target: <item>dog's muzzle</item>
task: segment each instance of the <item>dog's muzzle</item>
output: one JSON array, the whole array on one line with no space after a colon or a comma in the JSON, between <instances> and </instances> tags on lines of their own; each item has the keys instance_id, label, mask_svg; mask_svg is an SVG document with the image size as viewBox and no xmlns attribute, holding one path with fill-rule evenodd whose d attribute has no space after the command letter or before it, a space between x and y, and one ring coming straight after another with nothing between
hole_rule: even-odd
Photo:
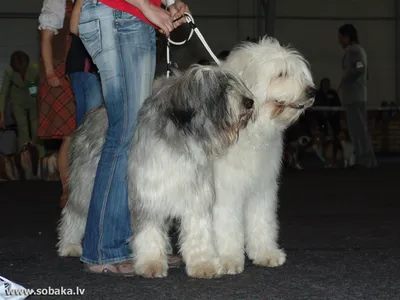
<instances>
[{"instance_id":1,"label":"dog's muzzle","mask_svg":"<svg viewBox=\"0 0 400 300\"><path fill-rule=\"evenodd\" d=\"M281 101L275 100L275 103L281 106L289 107L290 108L300 110L306 109L312 106L314 102L317 90L313 87L308 87L306 90L306 95L308 99L305 103L300 104L290 103L286 103L285 101Z\"/></svg>"}]
</instances>

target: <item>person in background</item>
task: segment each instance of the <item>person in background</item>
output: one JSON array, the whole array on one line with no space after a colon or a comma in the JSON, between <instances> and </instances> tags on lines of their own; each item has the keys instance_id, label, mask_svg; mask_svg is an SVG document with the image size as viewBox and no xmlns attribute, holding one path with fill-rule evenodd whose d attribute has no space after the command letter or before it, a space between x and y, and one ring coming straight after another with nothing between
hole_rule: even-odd
<instances>
[{"instance_id":1,"label":"person in background","mask_svg":"<svg viewBox=\"0 0 400 300\"><path fill-rule=\"evenodd\" d=\"M331 83L329 78L323 78L320 82L320 86L316 94L315 99L314 106L331 107L341 107L341 103L338 94L335 90L331 88ZM334 138L337 138L340 132L341 128L340 111L317 111L316 114L319 125L323 130L326 137L329 133L329 126L331 127Z\"/></svg>"},{"instance_id":2,"label":"person in background","mask_svg":"<svg viewBox=\"0 0 400 300\"><path fill-rule=\"evenodd\" d=\"M60 206L63 207L67 201L68 197L68 152L70 139L69 137L76 127L76 107L73 93L69 83L66 77L66 57L71 45L70 26L70 22L73 5L72 0L55 1L49 0L44 0L41 12L39 16L39 29L41 32L41 63L40 82L38 94L39 114L39 124L38 135L44 139L62 139L63 141L60 148L58 158L58 164L62 185L62 195L60 201Z\"/></svg>"},{"instance_id":3,"label":"person in background","mask_svg":"<svg viewBox=\"0 0 400 300\"><path fill-rule=\"evenodd\" d=\"M345 24L339 28L338 33L339 43L345 51L342 61L342 66L343 74L339 87L341 91L341 100L347 116L347 124L349 133L355 149L356 163L356 167L360 167L371 168L376 166L377 164L372 145L371 139L368 132L367 117L367 82L368 64L366 52L359 42L358 33L353 24Z\"/></svg>"},{"instance_id":4,"label":"person in background","mask_svg":"<svg viewBox=\"0 0 400 300\"><path fill-rule=\"evenodd\" d=\"M103 102L103 98L100 79L97 68L88 53L79 37L78 28L80 10L83 0L76 0L73 7L70 24L71 40L71 45L67 56L66 65L66 69L75 98L76 106L76 127L78 127L82 124L84 117L87 112L100 106ZM65 0L58 0L61 2L65 2Z\"/></svg>"},{"instance_id":5,"label":"person in background","mask_svg":"<svg viewBox=\"0 0 400 300\"><path fill-rule=\"evenodd\" d=\"M336 164L336 154L339 147L340 146L339 135L341 128L341 118L340 111L330 111L317 111L313 112L316 117L319 126L325 137L329 137L329 127L331 128L332 132L334 159L333 163ZM331 88L331 84L329 78L323 78L320 82L320 86L316 94L315 99L314 106L327 107L327 108L334 107L341 107L341 103L338 94L335 90Z\"/></svg>"},{"instance_id":6,"label":"person in background","mask_svg":"<svg viewBox=\"0 0 400 300\"><path fill-rule=\"evenodd\" d=\"M18 133L17 146L17 151L20 151L25 143L31 141L37 146L39 157L44 156L44 148L42 142L38 138L37 134L38 122L37 95L37 87L39 79L39 65L31 63L28 54L22 51L16 51L12 53L10 60L10 66L4 71L3 80L0 92L0 128L5 128L5 123L4 114L6 101L9 100L15 120L17 124Z\"/></svg>"},{"instance_id":7,"label":"person in background","mask_svg":"<svg viewBox=\"0 0 400 300\"><path fill-rule=\"evenodd\" d=\"M161 0L84 0L80 13L79 36L99 70L109 124L96 174L93 191L88 213L81 260L88 272L126 276L134 275L132 260L128 241L132 236L128 203L127 171L128 151L134 133L137 114L142 102L151 94L155 71L156 57L156 29L167 35L186 21L182 16L185 12L189 12L188 8L182 1L162 1L168 10L161 8Z\"/></svg>"},{"instance_id":8,"label":"person in background","mask_svg":"<svg viewBox=\"0 0 400 300\"><path fill-rule=\"evenodd\" d=\"M64 134L63 143L60 150L59 162L63 189L63 193L60 202L62 208L66 205L68 198L68 166L69 134L82 123L86 112L99 106L103 103L103 99L100 80L96 67L81 41L78 35L78 27L80 11L83 0L73 1L69 0L44 0L42 12L39 18L42 35L42 53L45 73L48 79L42 85L44 108L48 109L53 118L53 125L62 126L62 130L57 132L57 128L48 128L52 135ZM62 50L56 46L57 39L61 39L67 48ZM50 55L54 49L53 55L53 62ZM52 63L58 64L55 68ZM59 120L66 115L67 118ZM61 110L56 112L61 106ZM63 125L63 120L67 123Z\"/></svg>"}]
</instances>

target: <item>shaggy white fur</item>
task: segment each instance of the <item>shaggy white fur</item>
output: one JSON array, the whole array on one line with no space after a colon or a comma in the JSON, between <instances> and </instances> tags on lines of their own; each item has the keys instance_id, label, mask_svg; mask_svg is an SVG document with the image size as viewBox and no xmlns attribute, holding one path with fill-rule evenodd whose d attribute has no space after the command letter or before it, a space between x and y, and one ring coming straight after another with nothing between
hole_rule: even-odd
<instances>
[{"instance_id":1,"label":"shaggy white fur","mask_svg":"<svg viewBox=\"0 0 400 300\"><path fill-rule=\"evenodd\" d=\"M167 82L156 81L154 95L144 103L138 118L138 125L129 159L129 200L131 209L134 238L132 242L136 273L148 277L162 277L167 275L167 217L177 217L181 219L180 244L188 275L195 277L211 277L222 274L234 274L244 271L244 251L255 264L263 266L279 266L285 262L286 256L277 244L278 234L277 207L278 178L281 166L283 131L300 116L313 101L314 85L308 65L298 52L281 46L276 39L266 38L257 43L247 43L233 51L223 66L242 78L247 88L232 76L214 69L195 69ZM80 256L82 251L81 246L94 178L108 123L104 107L89 114L74 136L71 147L70 199L63 211L59 229L58 251L60 256ZM239 135L237 144L230 148L237 140L238 127L243 128L243 118L247 123L250 113L255 122L249 122Z\"/></svg>"},{"instance_id":2,"label":"shaggy white fur","mask_svg":"<svg viewBox=\"0 0 400 300\"><path fill-rule=\"evenodd\" d=\"M304 58L295 50L283 47L274 38L266 38L257 43L246 43L232 52L223 66L238 73L255 96L255 100L258 107L258 116L255 123L249 123L247 128L241 132L238 143L231 148L226 156L216 160L214 167L217 200L214 206L214 228L218 253L225 274L234 274L242 272L244 268L245 252L255 265L273 267L282 265L286 258L284 251L278 247L277 193L283 146L283 132L291 124L297 120L305 109L291 108L297 105L312 106L315 91L311 72Z\"/></svg>"}]
</instances>

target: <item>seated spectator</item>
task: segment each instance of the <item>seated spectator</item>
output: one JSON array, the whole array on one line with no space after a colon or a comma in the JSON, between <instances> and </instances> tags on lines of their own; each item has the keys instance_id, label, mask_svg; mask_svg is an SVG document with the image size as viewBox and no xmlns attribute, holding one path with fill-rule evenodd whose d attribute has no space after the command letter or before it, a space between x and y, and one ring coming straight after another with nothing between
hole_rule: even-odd
<instances>
[{"instance_id":1,"label":"seated spectator","mask_svg":"<svg viewBox=\"0 0 400 300\"><path fill-rule=\"evenodd\" d=\"M329 78L323 78L320 82L320 86L316 94L314 106L338 107L342 106L337 92L331 88L331 83ZM327 136L329 132L329 129L328 124L331 128L335 138L339 133L341 128L340 121L340 111L318 111L315 115L317 119L318 124L324 132L325 135Z\"/></svg>"}]
</instances>

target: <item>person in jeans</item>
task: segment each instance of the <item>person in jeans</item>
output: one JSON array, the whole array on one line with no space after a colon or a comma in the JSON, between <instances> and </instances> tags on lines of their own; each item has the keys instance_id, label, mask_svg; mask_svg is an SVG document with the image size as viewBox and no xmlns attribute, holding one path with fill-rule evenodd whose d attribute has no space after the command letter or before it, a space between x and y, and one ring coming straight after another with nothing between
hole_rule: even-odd
<instances>
[{"instance_id":1,"label":"person in jeans","mask_svg":"<svg viewBox=\"0 0 400 300\"><path fill-rule=\"evenodd\" d=\"M342 104L346 112L348 130L355 150L356 162L355 167L371 168L376 166L377 164L370 136L368 132L366 103L367 105L367 89L368 67L367 54L363 47L359 44L358 33L355 27L351 24L345 24L339 28L338 32L340 45L345 51L342 61L343 76L340 84Z\"/></svg>"},{"instance_id":2,"label":"person in jeans","mask_svg":"<svg viewBox=\"0 0 400 300\"><path fill-rule=\"evenodd\" d=\"M103 98L100 79L97 68L91 58L79 37L78 30L78 25L80 13L80 10L83 0L75 0L70 23L71 41L70 49L67 56L66 67L66 72L69 76L71 87L75 96L76 108L76 126L78 127L82 124L84 117L87 112L100 106L103 102Z\"/></svg>"},{"instance_id":3,"label":"person in jeans","mask_svg":"<svg viewBox=\"0 0 400 300\"><path fill-rule=\"evenodd\" d=\"M95 273L106 273L125 276L134 275L128 241L132 236L128 203L127 172L129 146L133 138L137 113L142 103L151 93L156 61L156 29L167 35L186 21L182 14L189 10L181 0L173 3L162 2L168 9L161 8L161 0L84 0L81 10L79 26L79 36L99 70L109 125L97 170L88 214L81 261L85 263L86 270Z\"/></svg>"}]
</instances>

